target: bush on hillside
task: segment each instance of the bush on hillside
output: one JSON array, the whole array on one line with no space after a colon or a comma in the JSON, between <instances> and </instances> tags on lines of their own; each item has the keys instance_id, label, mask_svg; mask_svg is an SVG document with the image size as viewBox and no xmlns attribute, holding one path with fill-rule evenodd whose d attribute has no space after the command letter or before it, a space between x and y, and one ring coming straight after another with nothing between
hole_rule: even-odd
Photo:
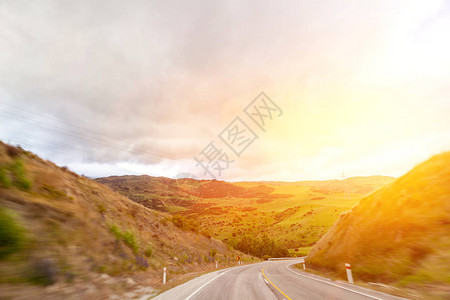
<instances>
[{"instance_id":1,"label":"bush on hillside","mask_svg":"<svg viewBox=\"0 0 450 300\"><path fill-rule=\"evenodd\" d=\"M194 221L192 219L188 219L182 216L177 214L178 215L174 215L171 220L174 225L183 230L189 231L188 230L195 232L198 232L198 224Z\"/></svg>"},{"instance_id":2,"label":"bush on hillside","mask_svg":"<svg viewBox=\"0 0 450 300\"><path fill-rule=\"evenodd\" d=\"M117 240L122 240L129 248L133 250L134 253L137 253L139 249L138 243L135 236L132 232L127 230L123 232L119 229L117 225L114 224L109 227L111 233L115 236Z\"/></svg>"},{"instance_id":3,"label":"bush on hillside","mask_svg":"<svg viewBox=\"0 0 450 300\"><path fill-rule=\"evenodd\" d=\"M31 270L30 271L28 280L32 283L39 285L43 285L46 286L54 284L57 280L57 275L58 271L57 268L53 262L47 259L36 259L31 266Z\"/></svg>"},{"instance_id":4,"label":"bush on hillside","mask_svg":"<svg viewBox=\"0 0 450 300\"><path fill-rule=\"evenodd\" d=\"M7 169L4 167L0 166L0 183L2 186L7 188L11 186L11 182L7 174Z\"/></svg>"},{"instance_id":5,"label":"bush on hillside","mask_svg":"<svg viewBox=\"0 0 450 300\"><path fill-rule=\"evenodd\" d=\"M16 158L13 163L7 164L0 167L0 184L4 187L10 187L12 184L20 189L28 191L31 189L31 180L27 178L25 168L23 163L20 158Z\"/></svg>"},{"instance_id":6,"label":"bush on hillside","mask_svg":"<svg viewBox=\"0 0 450 300\"><path fill-rule=\"evenodd\" d=\"M6 149L7 153L10 157L16 157L21 153L21 149L7 144L5 144Z\"/></svg>"},{"instance_id":7,"label":"bush on hillside","mask_svg":"<svg viewBox=\"0 0 450 300\"><path fill-rule=\"evenodd\" d=\"M16 221L12 213L4 208L0 207L0 259L6 258L8 256L20 250L24 243L24 230Z\"/></svg>"},{"instance_id":8,"label":"bush on hillside","mask_svg":"<svg viewBox=\"0 0 450 300\"><path fill-rule=\"evenodd\" d=\"M243 236L243 238L239 240L236 244L235 248L245 253L262 258L265 257L284 257L289 256L288 250L285 248L278 245L275 241L271 239L265 234L260 238L254 238L248 235Z\"/></svg>"},{"instance_id":9,"label":"bush on hillside","mask_svg":"<svg viewBox=\"0 0 450 300\"><path fill-rule=\"evenodd\" d=\"M30 190L31 186L31 181L26 177L25 172L25 168L23 163L21 159L16 159L11 167L15 177L13 184L17 187L23 190Z\"/></svg>"},{"instance_id":10,"label":"bush on hillside","mask_svg":"<svg viewBox=\"0 0 450 300\"><path fill-rule=\"evenodd\" d=\"M123 234L123 240L128 247L133 250L134 253L138 253L137 252L139 248L135 237L133 233L129 231L125 231Z\"/></svg>"}]
</instances>

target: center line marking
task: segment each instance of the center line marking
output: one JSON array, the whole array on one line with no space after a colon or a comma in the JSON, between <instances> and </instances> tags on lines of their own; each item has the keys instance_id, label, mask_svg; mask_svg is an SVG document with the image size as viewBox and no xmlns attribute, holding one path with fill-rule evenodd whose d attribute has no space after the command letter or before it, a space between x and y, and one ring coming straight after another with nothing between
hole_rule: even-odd
<instances>
[{"instance_id":1,"label":"center line marking","mask_svg":"<svg viewBox=\"0 0 450 300\"><path fill-rule=\"evenodd\" d=\"M275 288L283 295L288 299L286 300L293 300L283 292L273 283L268 279L264 272L264 268L261 269L262 274L269 283Z\"/></svg>"}]
</instances>

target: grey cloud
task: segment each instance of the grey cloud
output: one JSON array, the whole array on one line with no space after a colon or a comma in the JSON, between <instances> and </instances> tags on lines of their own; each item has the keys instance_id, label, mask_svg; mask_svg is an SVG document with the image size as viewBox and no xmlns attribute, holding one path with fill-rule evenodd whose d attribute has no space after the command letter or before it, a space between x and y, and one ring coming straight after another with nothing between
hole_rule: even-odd
<instances>
[{"instance_id":1,"label":"grey cloud","mask_svg":"<svg viewBox=\"0 0 450 300\"><path fill-rule=\"evenodd\" d=\"M368 44L376 38L377 14L384 13L384 3L360 5L356 2L324 1L313 3L305 1L105 1L10 1L0 3L0 90L4 95L0 101L24 108L37 115L47 114L68 125L56 125L50 121L40 120L40 124L63 130L39 128L41 143L49 142L45 154L63 161L72 156L85 160L103 163L119 161L136 160L142 163L157 163L165 159L187 159L196 154L260 91L277 84L285 77L297 78L300 85L309 74L334 77L348 75L351 66L343 66L339 58L360 59L360 54L352 46ZM1 138L14 138L14 132L28 131L33 125L22 123L14 116L18 110L6 108L8 116L0 116L4 122L16 122L14 131L0 128ZM33 146L36 138L20 138L15 140ZM346 36L357 25L357 36ZM366 14L373 18L361 18Z\"/></svg>"}]
</instances>

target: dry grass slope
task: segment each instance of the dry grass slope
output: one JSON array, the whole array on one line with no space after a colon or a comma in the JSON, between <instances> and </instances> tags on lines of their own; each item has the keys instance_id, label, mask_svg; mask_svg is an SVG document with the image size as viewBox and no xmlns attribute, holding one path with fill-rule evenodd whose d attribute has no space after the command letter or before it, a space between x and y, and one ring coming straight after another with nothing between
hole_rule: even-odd
<instances>
[{"instance_id":1,"label":"dry grass slope","mask_svg":"<svg viewBox=\"0 0 450 300\"><path fill-rule=\"evenodd\" d=\"M231 249L220 241L208 238L194 232L181 230L172 223L170 215L146 208L117 193L105 186L41 159L33 154L0 142L0 298L9 296L1 293L7 290L23 293L30 284L47 285L57 283L71 284L77 282L95 282L102 272L118 278L133 277L137 283L159 285L162 267L169 266L169 280L178 274L212 268L214 259L218 261L224 266L233 262L238 252ZM115 284L115 292L120 293L122 284ZM45 293L43 289L36 291L36 285L33 293ZM88 297L83 294L78 297Z\"/></svg>"},{"instance_id":2,"label":"dry grass slope","mask_svg":"<svg viewBox=\"0 0 450 300\"><path fill-rule=\"evenodd\" d=\"M450 232L450 152L445 152L430 159L414 168L403 176L365 198L349 212L342 214L339 220L332 228L313 248L307 258L307 263L312 267L344 277L344 262L352 263L353 272L356 278L371 281L394 283L400 286L426 286L435 285L444 287L445 293L450 293Z\"/></svg>"}]
</instances>

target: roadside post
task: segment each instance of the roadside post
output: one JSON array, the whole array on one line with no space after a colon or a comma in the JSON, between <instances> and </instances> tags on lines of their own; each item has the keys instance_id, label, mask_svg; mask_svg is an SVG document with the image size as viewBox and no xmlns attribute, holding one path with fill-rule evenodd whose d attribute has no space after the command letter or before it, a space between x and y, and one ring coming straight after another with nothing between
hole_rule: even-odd
<instances>
[{"instance_id":1,"label":"roadside post","mask_svg":"<svg viewBox=\"0 0 450 300\"><path fill-rule=\"evenodd\" d=\"M218 262L216 260L215 264L216 266L216 270L218 267Z\"/></svg>"},{"instance_id":2,"label":"roadside post","mask_svg":"<svg viewBox=\"0 0 450 300\"><path fill-rule=\"evenodd\" d=\"M349 263L345 263L346 270L348 281L348 282L352 284L354 283L351 269L351 265Z\"/></svg>"},{"instance_id":3,"label":"roadside post","mask_svg":"<svg viewBox=\"0 0 450 300\"><path fill-rule=\"evenodd\" d=\"M303 270L306 270L306 267L304 262L303 265Z\"/></svg>"},{"instance_id":4,"label":"roadside post","mask_svg":"<svg viewBox=\"0 0 450 300\"><path fill-rule=\"evenodd\" d=\"M165 267L164 266L163 273L163 284L166 284L166 272L167 268Z\"/></svg>"}]
</instances>

